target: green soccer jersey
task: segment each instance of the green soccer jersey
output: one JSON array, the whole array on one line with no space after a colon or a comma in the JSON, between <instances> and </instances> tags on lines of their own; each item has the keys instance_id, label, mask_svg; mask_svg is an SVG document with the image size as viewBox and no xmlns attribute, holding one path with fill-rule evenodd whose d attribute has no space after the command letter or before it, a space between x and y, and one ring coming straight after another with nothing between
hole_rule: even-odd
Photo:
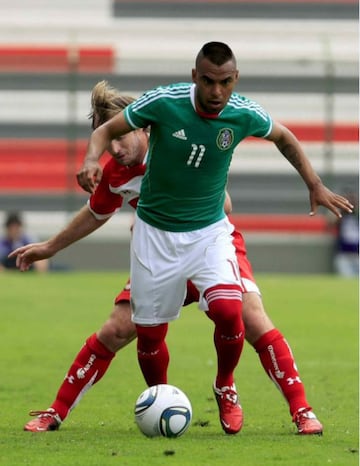
<instances>
[{"instance_id":1,"label":"green soccer jersey","mask_svg":"<svg viewBox=\"0 0 360 466\"><path fill-rule=\"evenodd\" d=\"M195 108L195 85L190 83L178 83L148 91L125 109L125 116L129 125L135 128L151 127L147 168L142 182L137 211L139 217L156 228L172 232L190 231L203 228L223 218L225 214L223 207L229 167L234 149L240 141L249 136L266 137L271 131L272 121L268 113L256 103L236 93L232 94L226 106L216 118L209 118L199 115Z\"/></svg>"}]
</instances>

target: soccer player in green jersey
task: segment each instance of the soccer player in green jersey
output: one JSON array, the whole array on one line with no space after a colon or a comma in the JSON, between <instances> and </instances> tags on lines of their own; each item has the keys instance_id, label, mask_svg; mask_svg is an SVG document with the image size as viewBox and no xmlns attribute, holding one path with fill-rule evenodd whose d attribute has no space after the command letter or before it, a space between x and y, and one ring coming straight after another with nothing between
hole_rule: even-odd
<instances>
[{"instance_id":1,"label":"soccer player in green jersey","mask_svg":"<svg viewBox=\"0 0 360 466\"><path fill-rule=\"evenodd\" d=\"M245 327L245 338L255 349L266 373L283 395L288 404L290 414L299 434L305 435L322 433L323 428L307 400L305 390L291 348L280 331L272 323L263 306L260 291L253 276L252 267L247 258L245 244L241 234L234 229L232 235L244 289L243 298L243 319ZM113 309L108 319L99 330L88 337L76 355L49 408L45 410L34 410L29 413L35 418L26 423L24 430L32 432L42 432L58 430L69 414L79 402L85 392L102 379L116 353L136 338L135 326L131 321L130 296L130 283L128 282L122 291L116 296ZM44 242L29 245L17 249L11 254L17 257L17 264L20 270L25 271L38 261L49 258L68 245L89 234L105 222L102 214L98 219L93 217L96 211L94 198L100 200L100 205L108 215L117 211L122 197L135 205L133 196L137 193L138 179L144 165L148 142L145 131L139 130L113 141L108 151L118 163L106 167L99 186L89 200L89 204L80 211L61 232ZM121 94L103 80L93 87L91 102L91 115L93 129L114 116L134 100ZM184 305L198 301L198 292L188 281L188 292ZM224 207L226 214L232 211L231 198L227 196Z\"/></svg>"},{"instance_id":2,"label":"soccer player in green jersey","mask_svg":"<svg viewBox=\"0 0 360 466\"><path fill-rule=\"evenodd\" d=\"M310 214L314 215L319 204L341 217L340 209L350 212L352 207L348 200L328 190L313 169L296 137L284 126L272 120L269 114L256 103L232 91L238 79L236 60L228 45L218 42L210 42L203 46L196 59L196 65L192 72L192 83L180 83L148 91L123 111L96 129L91 136L83 167L78 176L78 183L91 193L102 175L98 160L111 141L135 129L151 126L149 154L146 172L142 183L131 247L132 316L137 330L137 346L139 363L148 386L167 382L169 355L165 340L168 322L177 318L185 296L187 279L191 279L200 292L200 306L215 323L214 339L218 362L214 388L222 427L227 434L237 433L242 428L242 411L238 401L233 373L241 354L244 338L244 328L242 320L242 287L231 235L231 229L223 208L228 171L234 149L239 142L249 136L269 139L297 170L309 189L311 210Z\"/></svg>"}]
</instances>

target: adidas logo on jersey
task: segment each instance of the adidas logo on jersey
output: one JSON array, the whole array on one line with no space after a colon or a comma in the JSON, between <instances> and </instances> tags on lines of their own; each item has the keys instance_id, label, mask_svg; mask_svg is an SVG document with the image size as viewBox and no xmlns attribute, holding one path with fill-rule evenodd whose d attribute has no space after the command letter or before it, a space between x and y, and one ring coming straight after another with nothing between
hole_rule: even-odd
<instances>
[{"instance_id":1,"label":"adidas logo on jersey","mask_svg":"<svg viewBox=\"0 0 360 466\"><path fill-rule=\"evenodd\" d=\"M172 135L173 137L178 138L183 140L187 140L187 137L186 137L184 129L180 129L182 130L175 131Z\"/></svg>"}]
</instances>

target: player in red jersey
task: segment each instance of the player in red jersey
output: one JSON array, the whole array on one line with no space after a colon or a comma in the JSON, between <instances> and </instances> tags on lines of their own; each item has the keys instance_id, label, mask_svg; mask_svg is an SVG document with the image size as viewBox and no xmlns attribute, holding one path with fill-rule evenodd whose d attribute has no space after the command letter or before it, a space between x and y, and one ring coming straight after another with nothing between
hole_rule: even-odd
<instances>
[{"instance_id":1,"label":"player in red jersey","mask_svg":"<svg viewBox=\"0 0 360 466\"><path fill-rule=\"evenodd\" d=\"M24 271L35 261L53 256L57 252L94 231L106 222L122 205L124 200L135 207L141 181L145 168L144 162L147 148L147 134L141 129L112 142L109 152L114 157L105 165L101 182L88 202L63 231L46 241L29 245L14 251L11 256L17 256L18 267ZM259 290L254 279L251 265L247 258L245 245L242 235L234 230L233 236L244 289L243 300L243 318L246 330L246 339L254 347L267 374L283 394L288 403L291 416L300 434L322 434L322 426L314 414L306 398L304 386L301 380L291 351L282 334L274 326L264 309ZM84 393L102 378L110 364L116 352L136 338L135 327L131 320L130 297L130 284L128 283L116 298L113 311L100 330L89 337L71 365L54 401L46 411L31 411L37 417L26 424L24 430L36 432L57 430L73 408L77 405ZM127 105L131 100L120 95L104 82L96 84L92 94L93 128L100 124ZM192 283L188 281L188 293L184 305L198 301L199 293ZM231 203L228 197L226 207L228 213L231 209Z\"/></svg>"}]
</instances>

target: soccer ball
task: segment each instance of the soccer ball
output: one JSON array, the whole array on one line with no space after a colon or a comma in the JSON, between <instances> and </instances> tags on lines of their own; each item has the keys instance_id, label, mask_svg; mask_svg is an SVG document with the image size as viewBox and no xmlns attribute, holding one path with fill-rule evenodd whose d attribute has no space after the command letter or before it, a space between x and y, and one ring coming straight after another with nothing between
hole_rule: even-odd
<instances>
[{"instance_id":1,"label":"soccer ball","mask_svg":"<svg viewBox=\"0 0 360 466\"><path fill-rule=\"evenodd\" d=\"M148 437L162 436L170 438L179 437L187 430L191 423L192 417L192 406L187 396L177 387L167 384L160 384L147 388L138 398L135 405L135 420L141 432Z\"/></svg>"}]
</instances>

